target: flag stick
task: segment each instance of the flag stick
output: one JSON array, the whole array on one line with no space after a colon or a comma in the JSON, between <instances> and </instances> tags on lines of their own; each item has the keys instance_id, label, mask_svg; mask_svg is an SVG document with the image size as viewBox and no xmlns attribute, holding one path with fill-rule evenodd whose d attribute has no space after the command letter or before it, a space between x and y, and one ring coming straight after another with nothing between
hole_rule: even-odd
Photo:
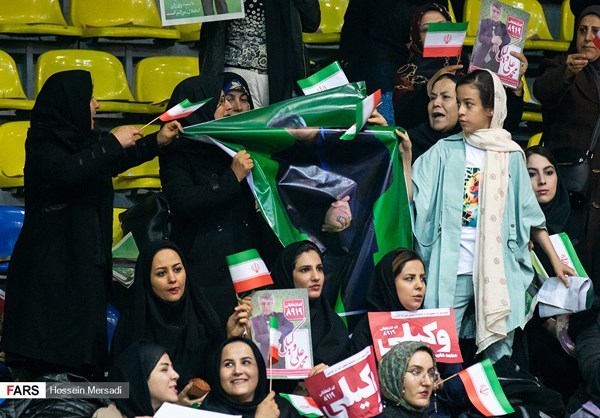
<instances>
[{"instance_id":1,"label":"flag stick","mask_svg":"<svg viewBox=\"0 0 600 418\"><path fill-rule=\"evenodd\" d=\"M459 375L456 373L436 383L436 387L453 378Z\"/></svg>"},{"instance_id":2,"label":"flag stick","mask_svg":"<svg viewBox=\"0 0 600 418\"><path fill-rule=\"evenodd\" d=\"M273 391L272 390L272 382L273 378L272 371L272 357L269 349L269 373L270 377L269 382L269 392Z\"/></svg>"},{"instance_id":3,"label":"flag stick","mask_svg":"<svg viewBox=\"0 0 600 418\"><path fill-rule=\"evenodd\" d=\"M243 337L245 337L249 335L249 331L247 325L245 325L244 328L244 332L242 336ZM242 304L242 299L236 293L236 297L238 302L238 306L241 306Z\"/></svg>"},{"instance_id":4,"label":"flag stick","mask_svg":"<svg viewBox=\"0 0 600 418\"><path fill-rule=\"evenodd\" d=\"M154 122L160 118L160 115L158 116L148 123L139 129L143 131L145 127L146 128L147 127Z\"/></svg>"}]
</instances>

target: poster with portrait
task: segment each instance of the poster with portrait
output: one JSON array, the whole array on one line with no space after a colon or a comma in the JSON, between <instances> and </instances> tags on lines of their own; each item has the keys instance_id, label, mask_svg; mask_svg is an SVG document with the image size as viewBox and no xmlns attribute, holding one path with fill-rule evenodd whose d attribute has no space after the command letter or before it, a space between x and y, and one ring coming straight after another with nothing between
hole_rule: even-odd
<instances>
[{"instance_id":1,"label":"poster with portrait","mask_svg":"<svg viewBox=\"0 0 600 418\"><path fill-rule=\"evenodd\" d=\"M439 308L437 309L422 309L415 311L379 312L369 312L368 316L375 352L378 360L395 345L404 341L418 341L428 344L433 350L436 356L436 361L443 363L459 363L463 361L459 345L454 316L454 308Z\"/></svg>"},{"instance_id":2,"label":"poster with portrait","mask_svg":"<svg viewBox=\"0 0 600 418\"><path fill-rule=\"evenodd\" d=\"M511 88L517 88L521 74L520 62L516 57L512 56L511 52L519 53L523 51L530 14L523 10L515 8L497 0L482 0L479 24L469 67L469 72L479 69L488 69L497 74L503 84Z\"/></svg>"},{"instance_id":3,"label":"poster with portrait","mask_svg":"<svg viewBox=\"0 0 600 418\"><path fill-rule=\"evenodd\" d=\"M217 21L243 18L245 16L243 0L159 0L159 6L162 24L164 26L168 26L193 23Z\"/></svg>"},{"instance_id":4,"label":"poster with portrait","mask_svg":"<svg viewBox=\"0 0 600 418\"><path fill-rule=\"evenodd\" d=\"M307 289L283 289L281 290L264 290L255 292L252 296L253 311L251 319L252 333L252 338L261 352L267 368L267 377L277 379L302 379L307 377L313 366L313 361L310 325L310 314ZM272 340L278 353L273 356L270 351ZM276 328L272 324L276 322ZM276 335L272 339L271 335Z\"/></svg>"},{"instance_id":5,"label":"poster with portrait","mask_svg":"<svg viewBox=\"0 0 600 418\"><path fill-rule=\"evenodd\" d=\"M350 418L365 418L377 416L383 411L383 406L380 393L379 381L376 363L372 347L368 346L358 353L338 363L327 368L322 372L305 379L306 387L311 397L327 417Z\"/></svg>"}]
</instances>

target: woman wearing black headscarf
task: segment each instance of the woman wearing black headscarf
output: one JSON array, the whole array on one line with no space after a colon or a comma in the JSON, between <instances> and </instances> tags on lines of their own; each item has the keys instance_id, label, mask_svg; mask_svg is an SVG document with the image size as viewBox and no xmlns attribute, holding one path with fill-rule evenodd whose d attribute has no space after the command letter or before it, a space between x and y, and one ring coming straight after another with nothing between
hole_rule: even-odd
<instances>
[{"instance_id":1,"label":"woman wearing black headscarf","mask_svg":"<svg viewBox=\"0 0 600 418\"><path fill-rule=\"evenodd\" d=\"M181 126L176 120L167 124L157 133L137 140L142 131L132 126L125 126L102 138L94 130L93 118L99 106L92 94L93 87L90 73L81 69L55 73L46 81L36 100L25 145L25 221L11 259L8 275L2 348L7 354L7 361L14 367L23 367L31 379L40 373L59 370L87 374L102 372L107 364L106 306L111 275L111 259L113 191L111 177L131 167L154 158L160 147L169 143L176 137Z\"/></svg>"},{"instance_id":2,"label":"woman wearing black headscarf","mask_svg":"<svg viewBox=\"0 0 600 418\"><path fill-rule=\"evenodd\" d=\"M182 250L190 265L191 272L190 283L198 292L202 292L212 305L223 325L237 303L236 296L225 257L252 248L257 249L268 266L270 260L268 250L272 244L263 244L263 237L273 240L274 235L256 208L254 198L245 178L253 166L250 154L243 150L239 152L232 158L215 145L183 138L160 155L160 175L164 192L170 206L172 217L172 231L170 237ZM231 73L226 73L220 77L198 76L185 80L175 88L169 106L187 98L191 101L197 101L212 97L214 99L182 121L184 125L218 119L252 109L252 101L245 81L240 77Z\"/></svg>"},{"instance_id":3,"label":"woman wearing black headscarf","mask_svg":"<svg viewBox=\"0 0 600 418\"><path fill-rule=\"evenodd\" d=\"M324 278L322 259L321 253L317 246L310 241L299 241L286 246L281 252L274 264L271 273L276 288L281 289L307 288L310 312L312 348L314 364L324 363L326 365L332 365L348 357L350 353L350 343L345 325L323 296Z\"/></svg>"},{"instance_id":4,"label":"woman wearing black headscarf","mask_svg":"<svg viewBox=\"0 0 600 418\"><path fill-rule=\"evenodd\" d=\"M151 242L139 256L136 266L134 286L134 295L131 307L121 316L114 334L111 354L115 358L131 344L138 341L148 341L164 346L170 354L175 367L180 372L179 387L181 390L192 377L206 378L206 370L204 361L219 343L225 339L225 330L221 326L215 313L205 296L186 286L188 269L184 258L176 245L167 240ZM241 331L235 329L241 317L247 318L249 312L244 311L246 304L238 307L229 324L228 333L235 333ZM243 323L240 327L243 333Z\"/></svg>"},{"instance_id":5,"label":"woman wearing black headscarf","mask_svg":"<svg viewBox=\"0 0 600 418\"><path fill-rule=\"evenodd\" d=\"M411 249L399 248L385 255L377 264L372 275L367 292L367 311L372 312L414 311L422 307L426 289L425 268L420 256ZM367 314L359 322L355 328L352 337L352 352L357 352L373 344Z\"/></svg>"},{"instance_id":6,"label":"woman wearing black headscarf","mask_svg":"<svg viewBox=\"0 0 600 418\"><path fill-rule=\"evenodd\" d=\"M132 418L142 416L152 416L164 402L176 403L178 399L176 383L179 376L175 370L166 349L158 345L151 343L138 342L128 347L118 358L111 370L108 377L108 382L124 382L129 384L129 396L125 398L115 398L109 406L96 411L92 418Z\"/></svg>"},{"instance_id":7,"label":"woman wearing black headscarf","mask_svg":"<svg viewBox=\"0 0 600 418\"><path fill-rule=\"evenodd\" d=\"M543 142L554 154L558 160L570 151L578 151L583 155L588 150L600 113L600 51L593 43L600 21L600 5L586 7L577 18L576 27L575 49L571 49L568 53L542 62L540 66L541 75L536 79L533 88L535 96L542 104L543 122ZM600 279L600 266L598 254L600 250L600 160L597 153L600 147L597 143L595 149L589 151L589 155L593 156L590 161L588 193L572 200L572 212L583 224L585 229L584 250L580 255L583 265L596 285Z\"/></svg>"},{"instance_id":8,"label":"woman wearing black headscarf","mask_svg":"<svg viewBox=\"0 0 600 418\"><path fill-rule=\"evenodd\" d=\"M235 415L240 415L244 418L270 418L274 417L289 418L301 417L299 413L293 408L289 402L273 392L269 392L265 363L258 348L252 341L238 337L233 337L225 341L213 354L208 367L208 382L212 388L199 409ZM243 379L243 383L238 382Z\"/></svg>"},{"instance_id":9,"label":"woman wearing black headscarf","mask_svg":"<svg viewBox=\"0 0 600 418\"><path fill-rule=\"evenodd\" d=\"M548 387L561 393L566 403L578 388L581 376L575 359L564 351L556 337L555 329L556 323L555 318L540 318L537 309L533 318L526 325L526 332L529 361L529 371L536 376ZM581 231L579 223L570 216L570 201L568 191L557 170L555 158L547 147L535 146L526 149L527 166L532 186L538 202L546 218L546 225L549 234L554 234L566 232L577 250L581 251L580 245ZM551 265L545 253L536 245L533 249L543 266L550 276L554 275ZM553 368L547 365L554 364Z\"/></svg>"}]
</instances>

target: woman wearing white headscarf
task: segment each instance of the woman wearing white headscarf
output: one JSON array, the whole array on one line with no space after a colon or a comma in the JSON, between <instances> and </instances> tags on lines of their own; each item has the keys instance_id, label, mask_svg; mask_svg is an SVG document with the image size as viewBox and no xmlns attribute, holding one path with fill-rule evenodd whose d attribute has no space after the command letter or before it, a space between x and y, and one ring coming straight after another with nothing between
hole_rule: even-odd
<instances>
[{"instance_id":1,"label":"woman wearing white headscarf","mask_svg":"<svg viewBox=\"0 0 600 418\"><path fill-rule=\"evenodd\" d=\"M425 304L426 308L454 307L457 329L462 337L475 337L478 350L494 361L505 355L511 355L513 330L525 324L525 293L533 277L528 246L530 239L537 241L548 256L558 276L566 283L566 274L573 274L572 270L562 264L551 245L545 226L545 218L532 191L523 152L511 138L511 134L502 128L506 113L506 94L497 76L489 71L480 70L471 73L457 83L457 98L459 105L459 121L463 132L441 140L416 161L412 169L412 193L416 216L414 230L417 248L425 263L429 278ZM410 141L407 135L399 132L402 139L401 147L406 175L410 178ZM468 307L474 304L475 315L464 315Z\"/></svg>"}]
</instances>

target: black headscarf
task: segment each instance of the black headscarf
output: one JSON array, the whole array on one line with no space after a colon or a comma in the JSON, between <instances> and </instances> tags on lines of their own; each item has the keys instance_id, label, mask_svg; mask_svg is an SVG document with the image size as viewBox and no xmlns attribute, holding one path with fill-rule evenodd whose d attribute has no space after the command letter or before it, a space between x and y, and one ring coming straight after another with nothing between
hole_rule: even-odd
<instances>
[{"instance_id":1,"label":"black headscarf","mask_svg":"<svg viewBox=\"0 0 600 418\"><path fill-rule=\"evenodd\" d=\"M570 200L567 188L558 171L555 158L547 148L540 146L534 146L526 149L526 156L528 157L533 154L537 154L547 159L554 168L557 176L557 189L554 197L550 202L539 204L546 218L546 224L549 234L556 234L564 231L569 219L570 213Z\"/></svg>"},{"instance_id":2,"label":"black headscarf","mask_svg":"<svg viewBox=\"0 0 600 418\"><path fill-rule=\"evenodd\" d=\"M398 248L387 253L376 265L372 274L367 292L367 311L374 312L405 311L407 310L400 302L396 288L395 281L395 276L393 270L392 264L397 255L407 250L403 248Z\"/></svg>"},{"instance_id":3,"label":"black headscarf","mask_svg":"<svg viewBox=\"0 0 600 418\"><path fill-rule=\"evenodd\" d=\"M242 77L234 73L227 72L216 76L211 76L201 75L188 78L179 83L175 88L167 105L167 109L171 108L186 99L193 103L210 98L213 99L187 117L180 120L184 127L206 122L214 119L214 114L219 103L221 91L230 88L244 90L247 94L250 105L250 110L254 108L252 99L250 95L248 84Z\"/></svg>"},{"instance_id":4,"label":"black headscarf","mask_svg":"<svg viewBox=\"0 0 600 418\"><path fill-rule=\"evenodd\" d=\"M347 330L343 322L328 303L322 292L317 300L309 300L311 325L311 334L314 364L324 363L328 365L334 364L346 358L350 352L348 335ZM321 252L315 244L309 241L299 241L286 246L282 251L274 263L271 273L276 289L294 289L293 272L299 247L304 244L310 244L322 259Z\"/></svg>"},{"instance_id":5,"label":"black headscarf","mask_svg":"<svg viewBox=\"0 0 600 418\"><path fill-rule=\"evenodd\" d=\"M138 342L131 345L119 355L109 374L108 379L109 382L129 382L129 398L118 398L113 400L120 412L124 414L129 418L133 418L137 416L150 416L154 415L148 383L149 376L160 359L167 352L164 347L151 343Z\"/></svg>"},{"instance_id":6,"label":"black headscarf","mask_svg":"<svg viewBox=\"0 0 600 418\"><path fill-rule=\"evenodd\" d=\"M447 8L437 3L428 3L416 9L411 17L410 36L409 49L410 53L418 55L422 57L423 53L423 44L421 41L421 32L420 28L421 24L421 19L423 18L424 14L430 11L436 11L442 14L448 22L451 22L451 17Z\"/></svg>"},{"instance_id":7,"label":"black headscarf","mask_svg":"<svg viewBox=\"0 0 600 418\"><path fill-rule=\"evenodd\" d=\"M269 385L266 374L266 367L259 349L252 341L241 337L231 337L224 342L213 352L208 365L208 375L207 380L211 387L211 391L201 405L201 409L216 412L238 415L242 415L243 418L254 418L258 406L269 393ZM220 375L221 363L221 357L225 346L235 342L241 342L247 344L251 349L255 358L258 369L258 380L253 400L245 403L240 403L233 400L226 394L221 385ZM280 411L280 418L291 418L300 416L292 406L284 399L276 395L275 400Z\"/></svg>"},{"instance_id":8,"label":"black headscarf","mask_svg":"<svg viewBox=\"0 0 600 418\"><path fill-rule=\"evenodd\" d=\"M114 334L111 354L116 357L131 344L138 341L146 341L156 343L166 347L175 368L180 374L178 385L181 389L193 377L205 378L205 359L216 344L225 338L224 332L220 327L218 318L207 299L201 294L194 293L193 286L187 286L182 297L178 302L167 302L160 300L154 293L150 283L152 263L155 254L160 250L167 248L175 250L181 258L187 273L187 281L192 276L187 269L185 260L180 250L174 243L165 240L150 242L137 259L133 295L133 300L130 308L121 316Z\"/></svg>"},{"instance_id":9,"label":"black headscarf","mask_svg":"<svg viewBox=\"0 0 600 418\"><path fill-rule=\"evenodd\" d=\"M48 131L52 132L56 138L65 144L74 151L79 151L91 145L96 139L92 132L90 103L93 91L92 79L89 72L82 70L70 70L53 74L45 82L36 99L31 115L31 131L36 132L41 132L43 137L47 137ZM30 137L37 137L37 135L30 135Z\"/></svg>"}]
</instances>

